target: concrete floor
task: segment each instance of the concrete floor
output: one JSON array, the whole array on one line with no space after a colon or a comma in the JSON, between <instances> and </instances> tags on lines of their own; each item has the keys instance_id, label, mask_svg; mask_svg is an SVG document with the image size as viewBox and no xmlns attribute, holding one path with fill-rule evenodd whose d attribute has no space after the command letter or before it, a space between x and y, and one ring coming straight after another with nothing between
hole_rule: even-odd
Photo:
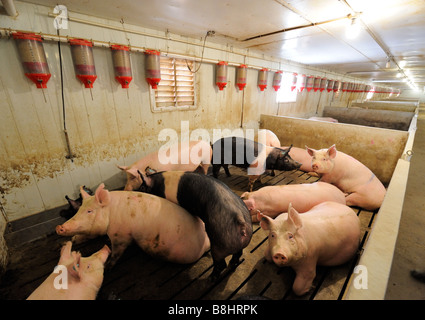
<instances>
[{"instance_id":1,"label":"concrete floor","mask_svg":"<svg viewBox=\"0 0 425 320\"><path fill-rule=\"evenodd\" d=\"M425 272L425 175L424 171L425 165L425 116L419 115L417 123L417 129L414 140L410 167L406 191L403 206L403 210L400 222L400 226L389 279L385 299L416 300L421 299L425 299L425 283L419 281L410 276L410 270L415 269L420 270Z\"/></svg>"}]
</instances>

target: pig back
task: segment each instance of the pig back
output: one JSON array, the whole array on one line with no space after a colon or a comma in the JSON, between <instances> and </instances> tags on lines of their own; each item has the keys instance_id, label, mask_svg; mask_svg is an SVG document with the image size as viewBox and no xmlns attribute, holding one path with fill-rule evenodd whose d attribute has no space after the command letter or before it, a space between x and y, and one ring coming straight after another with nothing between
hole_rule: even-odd
<instances>
[{"instance_id":1,"label":"pig back","mask_svg":"<svg viewBox=\"0 0 425 320\"><path fill-rule=\"evenodd\" d=\"M165 199L154 195L141 192L125 191L114 191L110 194L116 198L115 207L110 215L110 226L107 234L113 239L116 234L125 233L130 234L137 244L146 252L151 255L162 258L169 261L179 263L191 263L199 259L205 251L209 249L209 240L206 234L204 224L198 217L194 217L181 207Z\"/></svg>"},{"instance_id":2,"label":"pig back","mask_svg":"<svg viewBox=\"0 0 425 320\"><path fill-rule=\"evenodd\" d=\"M218 140L212 145L213 151L212 164L232 164L241 167L245 168L249 167L252 162L256 159L261 152L265 146L259 143L245 138L239 137L226 137Z\"/></svg>"},{"instance_id":3,"label":"pig back","mask_svg":"<svg viewBox=\"0 0 425 320\"><path fill-rule=\"evenodd\" d=\"M360 239L360 220L354 211L349 207L339 203L328 201L317 205L306 213L299 215L303 223L305 241L308 243L310 254L317 257L317 262L319 265L330 266L342 264L349 260L355 253L359 247Z\"/></svg>"},{"instance_id":4,"label":"pig back","mask_svg":"<svg viewBox=\"0 0 425 320\"><path fill-rule=\"evenodd\" d=\"M241 249L249 244L252 234L252 225L250 213L242 200L226 185L222 182L212 177L193 173L186 173L181 176L178 187L177 198L178 203L192 214L200 217L205 223L207 232L211 242L219 247L236 248Z\"/></svg>"}]
</instances>

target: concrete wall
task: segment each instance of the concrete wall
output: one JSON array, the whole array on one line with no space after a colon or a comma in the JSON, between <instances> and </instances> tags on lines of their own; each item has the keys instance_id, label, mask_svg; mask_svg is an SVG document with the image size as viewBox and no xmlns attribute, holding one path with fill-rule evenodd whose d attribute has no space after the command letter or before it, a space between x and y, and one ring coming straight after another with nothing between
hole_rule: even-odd
<instances>
[{"instance_id":1,"label":"concrete wall","mask_svg":"<svg viewBox=\"0 0 425 320\"><path fill-rule=\"evenodd\" d=\"M296 147L304 148L306 145L312 148L317 149L327 148L336 143L337 149L350 155L360 161L372 171L386 185L390 182L394 169L404 149L408 136L408 132L378 128L338 123L333 123L285 117L265 115L261 115L260 128L268 129L274 132L280 140L282 145L286 146L292 144Z\"/></svg>"},{"instance_id":2,"label":"concrete wall","mask_svg":"<svg viewBox=\"0 0 425 320\"><path fill-rule=\"evenodd\" d=\"M370 110L359 108L347 108L325 107L323 111L323 117L330 117L336 119L341 123L357 124L360 125L407 131L414 115L414 112L391 111L385 110Z\"/></svg>"},{"instance_id":3,"label":"concrete wall","mask_svg":"<svg viewBox=\"0 0 425 320\"><path fill-rule=\"evenodd\" d=\"M238 91L235 86L235 67L228 67L228 86L220 92L215 85L215 63L204 63L195 75L196 105L194 110L180 110L165 112L152 112L151 99L152 92L145 79L144 53L131 52L133 79L127 92L115 79L110 48L93 47L94 58L98 77L91 94L75 76L71 57L70 46L66 43L61 43L63 66L66 124L72 153L76 156L72 161L66 157L68 153L64 132L60 78L58 42L44 40L43 44L52 76L44 89L45 101L41 90L25 77L14 40L4 36L0 41L0 149L0 200L8 222L65 204L65 195L76 198L80 184L94 189L103 181L109 189L123 187L125 179L124 174L116 168L116 164L128 165L150 152L159 148L164 142L158 141L158 134L164 127L180 131L181 121L189 121L190 131L200 127L209 130L227 128L258 128L260 114L309 116L319 111L332 100L344 101L343 95L324 92L300 92L295 103L278 105L272 85L273 71L268 74L268 88L262 93L257 86L258 71L253 68L248 69L246 90ZM123 26L118 22L75 13L69 14L88 23L69 22L69 29L59 31L62 36L77 37L110 43L127 44L160 51L164 55L169 53L201 57L203 39L194 39L132 25L125 25L126 33L122 31ZM214 59L263 67L326 77L331 79L353 81L353 78L258 54L253 50L242 50L207 41L204 56L205 61ZM48 16L53 8L15 1L19 15L15 20L3 14L0 18L0 28L56 35L57 31L53 25L53 18Z\"/></svg>"}]
</instances>

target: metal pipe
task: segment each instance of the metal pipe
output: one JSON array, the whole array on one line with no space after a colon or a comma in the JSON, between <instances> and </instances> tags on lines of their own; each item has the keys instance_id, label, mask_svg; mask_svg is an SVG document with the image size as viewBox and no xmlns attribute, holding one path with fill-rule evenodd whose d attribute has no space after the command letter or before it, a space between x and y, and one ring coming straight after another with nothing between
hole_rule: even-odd
<instances>
[{"instance_id":1,"label":"metal pipe","mask_svg":"<svg viewBox=\"0 0 425 320\"><path fill-rule=\"evenodd\" d=\"M1 0L2 3L4 8L5 8L7 14L13 18L16 18L18 15L19 14L16 9L14 4L13 0Z\"/></svg>"}]
</instances>

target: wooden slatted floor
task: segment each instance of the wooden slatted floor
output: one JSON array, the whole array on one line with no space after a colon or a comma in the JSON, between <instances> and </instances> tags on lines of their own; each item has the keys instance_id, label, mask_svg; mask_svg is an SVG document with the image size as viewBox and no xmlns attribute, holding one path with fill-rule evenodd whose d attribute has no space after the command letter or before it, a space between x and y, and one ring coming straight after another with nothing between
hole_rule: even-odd
<instances>
[{"instance_id":1,"label":"wooden slatted floor","mask_svg":"<svg viewBox=\"0 0 425 320\"><path fill-rule=\"evenodd\" d=\"M260 296L274 300L287 299L319 299L332 300L341 299L353 269L359 258L373 223L375 213L354 208L361 220L362 240L358 253L349 263L336 267L318 267L313 291L301 297L294 296L291 289L295 274L290 267L279 268L265 260L263 255L268 234L260 228L258 222L253 225L254 232L251 242L245 249L240 263L234 272L227 271L218 282L212 283L208 278L212 270L212 259L209 251L194 264L186 265L174 264L150 257L135 245L129 247L113 269L105 271L105 278L97 299L156 299L160 300L169 299L208 299L222 300L231 299L242 299L248 296ZM1 280L0 287L0 299L25 299L52 271L58 261L61 246L66 239L53 233L41 239L11 250L8 270ZM264 175L260 184L257 180L254 190L266 185L278 185L316 182L318 178L312 177L302 171L276 172L276 177ZM247 190L248 179L244 170L230 166L231 177L227 177L221 169L219 178L231 187L236 194L240 195ZM109 241L107 237L101 237L73 247L73 250L80 250L83 256L87 256L98 250Z\"/></svg>"}]
</instances>

